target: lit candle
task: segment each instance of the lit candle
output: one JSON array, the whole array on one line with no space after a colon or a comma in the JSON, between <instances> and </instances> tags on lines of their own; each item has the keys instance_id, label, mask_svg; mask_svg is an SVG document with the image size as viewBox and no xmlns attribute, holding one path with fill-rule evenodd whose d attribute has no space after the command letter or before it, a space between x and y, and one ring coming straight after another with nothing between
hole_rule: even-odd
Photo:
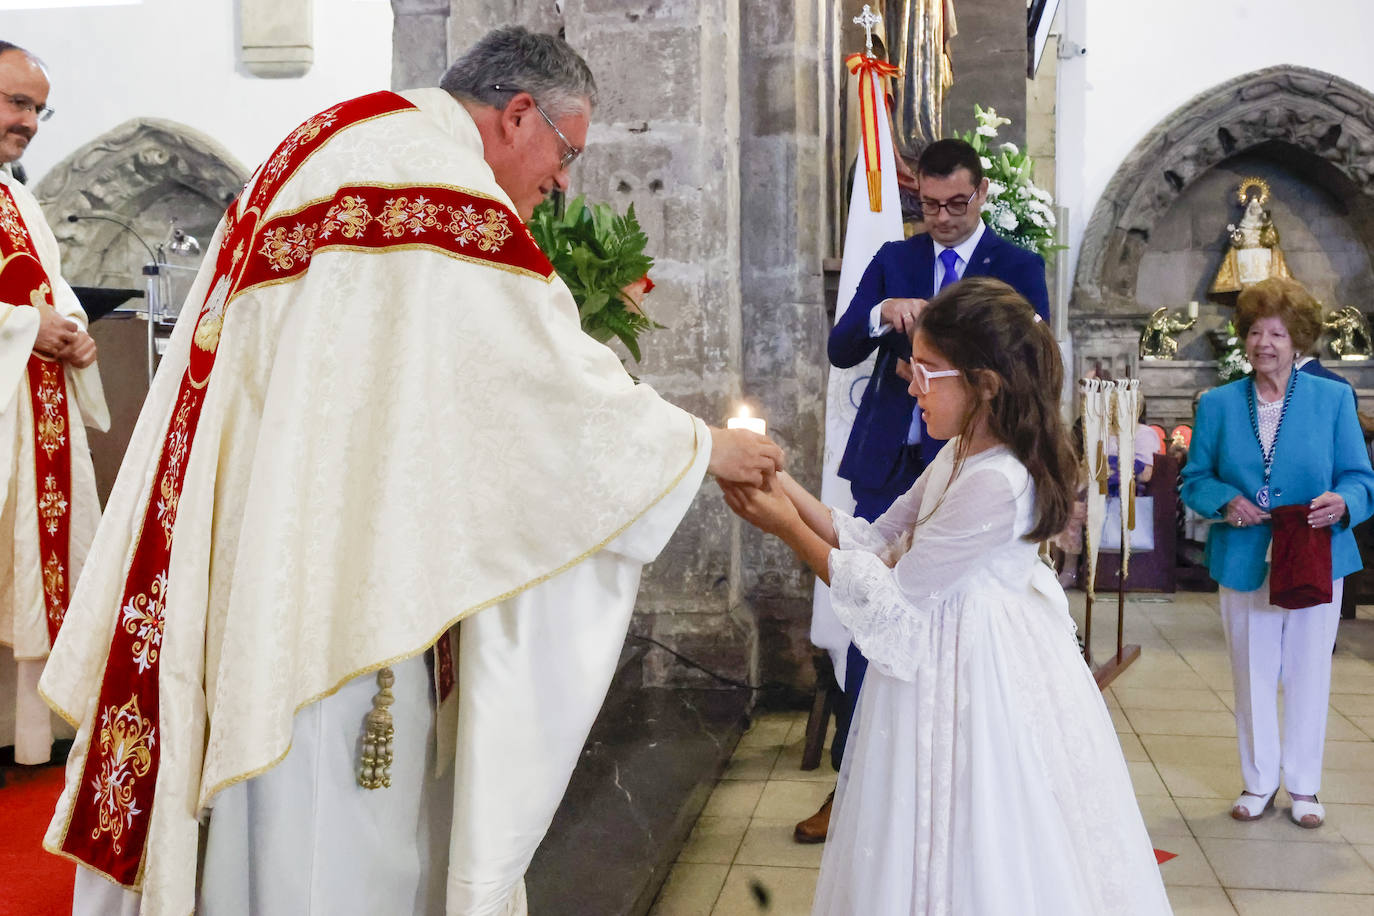
<instances>
[{"instance_id":1,"label":"lit candle","mask_svg":"<svg viewBox=\"0 0 1374 916\"><path fill-rule=\"evenodd\" d=\"M1189 318L1197 318L1199 313L1199 305L1197 301L1189 301L1187 308L1187 314Z\"/></svg>"},{"instance_id":2,"label":"lit candle","mask_svg":"<svg viewBox=\"0 0 1374 916\"><path fill-rule=\"evenodd\" d=\"M760 417L753 417L750 413L748 406L741 406L739 415L727 419L727 429L745 428L761 435L766 435L766 421Z\"/></svg>"}]
</instances>

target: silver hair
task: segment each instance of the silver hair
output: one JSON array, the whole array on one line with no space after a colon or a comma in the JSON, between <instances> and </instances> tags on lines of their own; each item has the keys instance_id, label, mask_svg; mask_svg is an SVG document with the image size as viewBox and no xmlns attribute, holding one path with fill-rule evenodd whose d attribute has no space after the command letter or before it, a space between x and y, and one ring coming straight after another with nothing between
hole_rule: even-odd
<instances>
[{"instance_id":1,"label":"silver hair","mask_svg":"<svg viewBox=\"0 0 1374 916\"><path fill-rule=\"evenodd\" d=\"M558 36L531 32L521 27L507 27L489 32L450 66L440 81L440 88L460 98L502 109L517 92L528 92L550 117L556 118L579 112L589 114L597 101L597 91L593 75L582 57Z\"/></svg>"}]
</instances>

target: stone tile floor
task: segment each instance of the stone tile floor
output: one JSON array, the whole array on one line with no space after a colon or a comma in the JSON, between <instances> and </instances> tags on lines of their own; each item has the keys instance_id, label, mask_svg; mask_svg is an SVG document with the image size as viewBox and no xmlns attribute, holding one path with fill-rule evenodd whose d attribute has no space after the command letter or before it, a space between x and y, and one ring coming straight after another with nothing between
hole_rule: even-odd
<instances>
[{"instance_id":1,"label":"stone tile floor","mask_svg":"<svg viewBox=\"0 0 1374 916\"><path fill-rule=\"evenodd\" d=\"M1133 777L1138 801L1155 846L1178 855L1160 868L1177 916L1341 916L1374 913L1374 658L1368 654L1370 620L1344 621L1335 657L1322 798L1329 814L1324 828L1306 831L1289 822L1286 796L1259 822L1232 821L1227 812L1240 787L1234 740L1230 673L1214 595L1181 593L1171 599L1131 597L1127 605L1126 642L1142 645L1142 657L1109 687L1105 696ZM823 847L797 845L790 836L795 822L815 811L835 783L827 761L813 772L799 770L806 713L774 712L757 715L711 796L652 909L650 916L802 916L809 913ZM1114 652L1116 599L1103 594L1094 613L1094 648L1099 661ZM1081 623L1084 594L1074 591L1069 598ZM767 894L767 909L759 899L760 888Z\"/></svg>"}]
</instances>

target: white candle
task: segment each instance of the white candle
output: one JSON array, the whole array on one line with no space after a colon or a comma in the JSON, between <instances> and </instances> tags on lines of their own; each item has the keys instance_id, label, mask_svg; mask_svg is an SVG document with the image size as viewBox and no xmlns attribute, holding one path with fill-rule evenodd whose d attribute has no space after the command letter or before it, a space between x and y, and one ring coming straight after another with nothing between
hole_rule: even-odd
<instances>
[{"instance_id":1,"label":"white candle","mask_svg":"<svg viewBox=\"0 0 1374 916\"><path fill-rule=\"evenodd\" d=\"M1199 305L1197 301L1189 301L1187 308L1187 314L1189 318L1197 318L1199 313Z\"/></svg>"},{"instance_id":2,"label":"white candle","mask_svg":"<svg viewBox=\"0 0 1374 916\"><path fill-rule=\"evenodd\" d=\"M742 407L739 415L727 419L727 429L745 428L761 435L766 435L766 422L763 418L751 416L748 407Z\"/></svg>"}]
</instances>

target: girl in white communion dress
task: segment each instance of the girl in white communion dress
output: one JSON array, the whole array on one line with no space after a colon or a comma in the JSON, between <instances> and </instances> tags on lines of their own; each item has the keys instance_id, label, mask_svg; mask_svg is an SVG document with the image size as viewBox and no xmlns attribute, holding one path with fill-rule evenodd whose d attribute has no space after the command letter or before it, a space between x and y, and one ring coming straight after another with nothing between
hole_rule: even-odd
<instances>
[{"instance_id":1,"label":"girl in white communion dress","mask_svg":"<svg viewBox=\"0 0 1374 916\"><path fill-rule=\"evenodd\" d=\"M783 473L766 490L722 484L732 510L788 543L830 588L835 611L870 664L840 777L813 910L817 916L900 916L907 913L973 916L1098 916L1171 912L1116 734L1099 690L1080 655L1065 596L1052 570L1039 560L1037 544L1062 528L1071 508L1074 468L1058 409L1064 373L1056 340L1028 303L1008 286L990 278L968 278L928 302L913 335L912 386L931 436L951 439L907 494L872 524L829 510Z\"/></svg>"}]
</instances>

